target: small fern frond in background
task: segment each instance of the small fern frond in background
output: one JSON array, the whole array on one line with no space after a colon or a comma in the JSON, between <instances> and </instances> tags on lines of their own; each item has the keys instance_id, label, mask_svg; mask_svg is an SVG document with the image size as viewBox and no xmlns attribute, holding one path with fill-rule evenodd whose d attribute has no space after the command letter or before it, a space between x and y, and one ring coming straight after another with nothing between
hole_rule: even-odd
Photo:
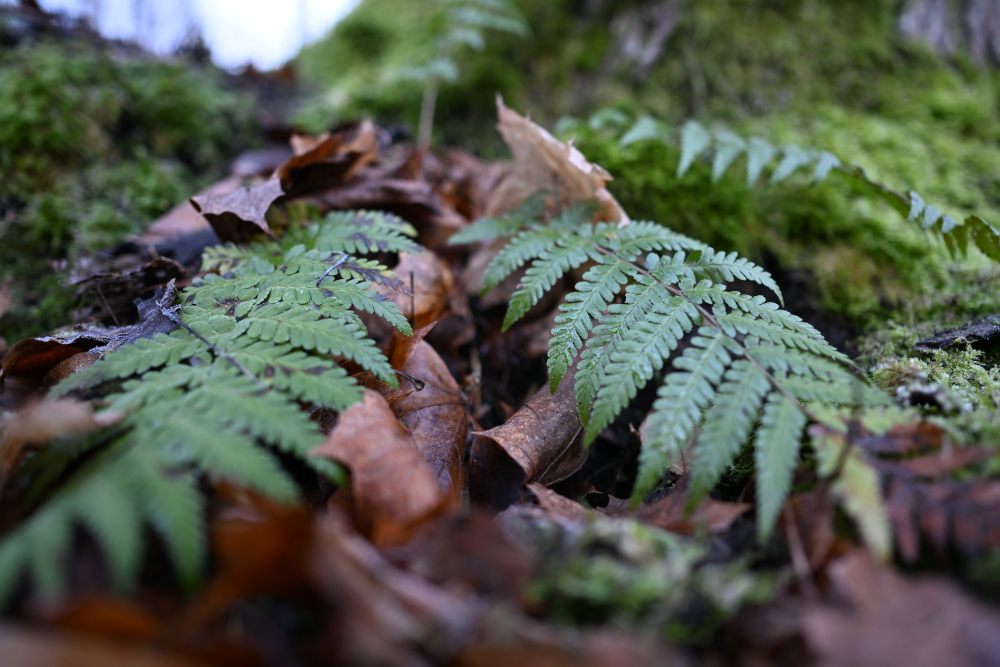
<instances>
[{"instance_id":1,"label":"small fern frond in background","mask_svg":"<svg viewBox=\"0 0 1000 667\"><path fill-rule=\"evenodd\" d=\"M830 152L807 149L794 145L777 147L759 136L746 139L726 129L711 130L697 121L688 120L680 132L681 154L677 169L677 178L683 177L696 160L703 157L711 161L713 181L719 181L741 155L746 157L746 178L749 186L757 185L766 168L771 168L769 183L774 184L784 181L800 170L811 170L810 181L814 184L822 182L832 174L837 174L851 181L869 194L888 203L909 221L941 237L954 257L966 254L970 241L993 261L1000 262L1000 231L981 217L973 215L959 221L927 203L914 191L904 194L871 177L862 166L843 162ZM663 135L645 135L639 140L629 138L628 145L637 141L663 140ZM631 130L621 137L619 143L625 146ZM634 127L645 121L641 119Z\"/></svg>"},{"instance_id":2,"label":"small fern frond in background","mask_svg":"<svg viewBox=\"0 0 1000 667\"><path fill-rule=\"evenodd\" d=\"M104 549L110 576L120 590L128 590L135 582L141 561L143 523L151 525L164 543L180 580L191 585L204 563L203 501L197 489L199 475L228 480L255 490L277 502L294 502L299 490L272 450L294 457L318 472L343 481L343 470L331 461L307 456L323 438L299 402L340 411L362 399L362 389L330 355L350 360L392 386L398 386L394 373L352 308L379 314L409 336L413 330L392 303L358 274L390 284L399 284L382 265L353 253L421 251L408 237L415 233L409 225L388 214L365 212L334 213L309 228L290 230L281 240L255 243L248 248L224 246L206 250L204 264L212 272L182 293L178 315L186 327L123 346L53 388L52 395L112 387L107 408L127 415L105 442L74 447L58 443L39 453L20 474L47 471L35 477L36 493L49 491L50 497L6 536L0 548L0 603L7 599L21 572L28 569L42 592L55 597L63 587L61 563L75 525L84 525ZM50 489L71 460L88 451L90 457L56 489Z\"/></svg>"},{"instance_id":3,"label":"small fern frond in background","mask_svg":"<svg viewBox=\"0 0 1000 667\"><path fill-rule=\"evenodd\" d=\"M880 404L889 398L865 384L845 365L847 360L810 325L761 296L751 296L728 289L726 283L738 280L755 282L781 295L770 273L733 253L723 253L654 223L634 222L620 229L606 223L587 223L584 208L569 209L546 225L540 221L519 228L486 268L490 287L523 266L528 265L510 304L503 327L511 326L570 270L592 262L560 309L549 347L550 387L553 393L576 362L575 394L589 445L660 371L669 360L674 370L662 380L653 409L641 430L642 444L633 501L641 500L693 446L694 468L690 502L695 503L718 482L741 448L752 440L756 449L759 538L768 538L788 492L811 405ZM516 229L491 222L474 223L474 230L456 242L489 239L491 234ZM703 135L696 135L691 161L708 145Z\"/></svg>"}]
</instances>

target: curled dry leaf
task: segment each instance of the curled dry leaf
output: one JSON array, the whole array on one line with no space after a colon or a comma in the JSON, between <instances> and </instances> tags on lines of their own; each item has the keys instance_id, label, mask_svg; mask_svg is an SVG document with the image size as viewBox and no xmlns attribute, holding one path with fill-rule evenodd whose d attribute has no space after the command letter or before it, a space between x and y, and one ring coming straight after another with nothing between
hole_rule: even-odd
<instances>
[{"instance_id":1,"label":"curled dry leaf","mask_svg":"<svg viewBox=\"0 0 1000 667\"><path fill-rule=\"evenodd\" d=\"M0 488L17 465L29 451L43 446L55 438L89 433L117 423L122 417L121 413L109 412L94 414L89 404L69 399L60 399L53 401L40 401L29 404L21 411L10 415L2 421L2 433L0 437Z\"/></svg>"},{"instance_id":2,"label":"curled dry leaf","mask_svg":"<svg viewBox=\"0 0 1000 667\"><path fill-rule=\"evenodd\" d=\"M263 183L250 187L240 187L226 194L211 193L193 197L189 200L194 209L206 218L222 242L246 243L261 234L273 235L264 216L275 200L284 195L280 181L273 178Z\"/></svg>"},{"instance_id":3,"label":"curled dry leaf","mask_svg":"<svg viewBox=\"0 0 1000 667\"><path fill-rule=\"evenodd\" d=\"M586 460L587 452L583 445L583 433L571 377L561 383L556 394L552 395L547 387L540 390L504 424L484 432L477 432L473 441L470 468L470 498L476 504L499 512L519 500L524 485L536 482L543 485L549 485L564 479L580 468Z\"/></svg>"},{"instance_id":4,"label":"curled dry leaf","mask_svg":"<svg viewBox=\"0 0 1000 667\"><path fill-rule=\"evenodd\" d=\"M24 339L11 346L4 357L0 361L0 390L13 388L16 392L29 391L42 385L48 372L65 360L94 348L105 346L112 340L114 331L99 329L92 329L84 332L76 332L63 335Z\"/></svg>"},{"instance_id":5,"label":"curled dry leaf","mask_svg":"<svg viewBox=\"0 0 1000 667\"><path fill-rule=\"evenodd\" d=\"M976 666L997 665L1000 652L1000 615L971 599L951 583L938 579L908 579L877 563L865 552L856 550L828 567L828 575L838 593L851 604L851 610L818 604L806 610L802 625L807 642L819 659L817 664L822 667L882 667L886 665L906 665L910 667L935 667L941 665L957 665Z\"/></svg>"},{"instance_id":6,"label":"curled dry leaf","mask_svg":"<svg viewBox=\"0 0 1000 667\"><path fill-rule=\"evenodd\" d=\"M374 391L366 389L363 402L353 405L341 414L339 423L324 443L313 451L313 455L329 457L346 465L351 473L351 493L357 526L376 544L386 546L403 543L425 522L446 508L449 499L441 489L434 473L417 446L400 423L384 398Z\"/></svg>"},{"instance_id":7,"label":"curled dry leaf","mask_svg":"<svg viewBox=\"0 0 1000 667\"><path fill-rule=\"evenodd\" d=\"M426 341L418 341L400 370L424 383L421 391L401 391L387 397L392 411L407 430L411 438L425 458L443 491L457 501L464 487L464 455L469 422L468 411L460 388L443 360ZM410 381L400 378L400 390L412 388ZM404 346L400 344L393 352Z\"/></svg>"},{"instance_id":8,"label":"curled dry leaf","mask_svg":"<svg viewBox=\"0 0 1000 667\"><path fill-rule=\"evenodd\" d=\"M285 194L291 199L328 189L349 181L364 167L376 161L381 143L388 140L385 136L380 142L380 135L386 132L367 120L360 124L331 134L325 134L315 138L297 135L292 135L291 144L294 155L278 168L275 173Z\"/></svg>"},{"instance_id":9,"label":"curled dry leaf","mask_svg":"<svg viewBox=\"0 0 1000 667\"><path fill-rule=\"evenodd\" d=\"M48 386L94 363L101 355L142 338L149 338L158 333L170 333L179 325L162 312L162 307L171 306L176 299L177 289L172 279L163 290L158 290L154 296L136 304L141 319L139 323L115 329L90 328L82 332L74 332L62 335L21 340L13 346L0 362L0 392L4 389L6 383L13 385L16 393L26 395L44 385Z\"/></svg>"},{"instance_id":10,"label":"curled dry leaf","mask_svg":"<svg viewBox=\"0 0 1000 667\"><path fill-rule=\"evenodd\" d=\"M623 226L629 222L628 216L604 185L613 178L600 166L591 163L570 143L562 143L543 128L505 106L502 99L498 95L497 104L499 121L498 129L515 157L515 163L511 171L494 191L487 206L486 215L493 216L515 208L530 196L542 189L548 189L561 208L596 199L599 207L594 216L595 221L616 222Z\"/></svg>"},{"instance_id":11,"label":"curled dry leaf","mask_svg":"<svg viewBox=\"0 0 1000 667\"><path fill-rule=\"evenodd\" d=\"M656 502L641 505L632 512L627 511L628 502L616 498L614 503L609 503L609 509L588 510L578 503L539 484L531 484L527 486L534 495L541 508L569 520L582 522L594 513L624 519L633 519L664 530L681 534L690 534L701 528L711 533L722 533L728 531L737 518L749 510L751 505L739 503L726 503L707 498L691 513L685 513L686 497L683 493L675 492Z\"/></svg>"}]
</instances>

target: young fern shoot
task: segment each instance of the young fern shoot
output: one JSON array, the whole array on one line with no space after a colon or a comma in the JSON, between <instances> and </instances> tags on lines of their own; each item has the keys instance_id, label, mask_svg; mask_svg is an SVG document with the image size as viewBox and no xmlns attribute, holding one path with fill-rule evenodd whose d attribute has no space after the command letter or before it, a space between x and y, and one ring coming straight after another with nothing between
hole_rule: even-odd
<instances>
[{"instance_id":1,"label":"young fern shoot","mask_svg":"<svg viewBox=\"0 0 1000 667\"><path fill-rule=\"evenodd\" d=\"M567 271L591 264L561 307L549 345L548 365L553 393L575 363L575 390L587 444L592 442L669 360L674 370L662 379L653 409L642 431L642 446L633 503L651 491L694 439L694 468L690 499L693 504L714 487L744 445L753 440L756 453L759 538L769 537L790 487L811 403L884 403L885 397L862 382L846 366L847 360L810 325L760 296L750 296L726 288L733 280L752 281L770 289L781 299L780 289L766 270L732 253L720 252L653 222L634 222L623 227L587 221L588 208L579 206L564 211L546 225L537 220L515 225L524 212L516 212L505 219L506 226L492 219L478 221L451 240L454 244L494 237L503 229L513 236L487 267L485 286L490 289L519 268L529 264L511 300L503 328L513 326Z\"/></svg>"}]
</instances>

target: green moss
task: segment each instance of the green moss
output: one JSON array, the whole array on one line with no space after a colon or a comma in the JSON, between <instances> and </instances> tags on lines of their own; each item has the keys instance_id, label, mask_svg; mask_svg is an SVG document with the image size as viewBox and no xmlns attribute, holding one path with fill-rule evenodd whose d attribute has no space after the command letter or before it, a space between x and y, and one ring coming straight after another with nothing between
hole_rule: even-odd
<instances>
[{"instance_id":1,"label":"green moss","mask_svg":"<svg viewBox=\"0 0 1000 667\"><path fill-rule=\"evenodd\" d=\"M657 629L674 641L695 642L710 639L716 627L744 604L765 601L774 595L780 576L750 572L745 562L704 564L705 548L696 542L633 522L611 521L595 518L574 541L569 554L562 554L545 566L528 593L556 622L576 626L599 624Z\"/></svg>"},{"instance_id":2,"label":"green moss","mask_svg":"<svg viewBox=\"0 0 1000 667\"><path fill-rule=\"evenodd\" d=\"M0 334L10 342L68 323L72 302L71 290L60 286L69 264L81 255L117 244L194 191L225 173L227 158L248 145L255 133L252 104L225 86L218 71L184 62L113 58L95 45L72 42L28 42L0 52L0 188L0 279L13 274L14 307L0 320Z\"/></svg>"}]
</instances>

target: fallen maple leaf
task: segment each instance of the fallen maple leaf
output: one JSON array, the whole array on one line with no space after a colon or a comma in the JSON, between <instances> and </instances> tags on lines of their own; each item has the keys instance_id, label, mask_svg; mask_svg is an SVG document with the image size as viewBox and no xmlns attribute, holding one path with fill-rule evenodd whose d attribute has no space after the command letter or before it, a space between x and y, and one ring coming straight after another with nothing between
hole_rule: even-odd
<instances>
[{"instance_id":1,"label":"fallen maple leaf","mask_svg":"<svg viewBox=\"0 0 1000 667\"><path fill-rule=\"evenodd\" d=\"M500 511L513 504L520 498L524 485L534 482L544 485L552 484L566 478L581 467L586 459L588 450L583 446L583 432L575 397L572 378L562 381L556 394L551 394L547 386L540 390L504 424L484 432L474 432L470 469L470 497L475 504Z\"/></svg>"},{"instance_id":2,"label":"fallen maple leaf","mask_svg":"<svg viewBox=\"0 0 1000 667\"><path fill-rule=\"evenodd\" d=\"M357 525L376 545L387 546L406 542L421 525L448 506L448 496L442 491L437 478L418 447L400 423L384 398L375 391L367 389L362 402L350 407L340 415L339 423L324 443L313 451L313 456L325 456L339 461L348 467L351 473L351 496L353 500Z\"/></svg>"}]
</instances>

